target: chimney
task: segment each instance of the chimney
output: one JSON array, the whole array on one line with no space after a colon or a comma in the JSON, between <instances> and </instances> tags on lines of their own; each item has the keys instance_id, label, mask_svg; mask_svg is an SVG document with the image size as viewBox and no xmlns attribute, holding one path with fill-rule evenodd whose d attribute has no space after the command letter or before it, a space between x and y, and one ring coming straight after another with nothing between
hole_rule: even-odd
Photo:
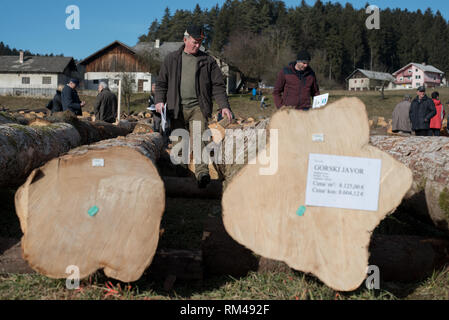
<instances>
[{"instance_id":1,"label":"chimney","mask_svg":"<svg viewBox=\"0 0 449 320\"><path fill-rule=\"evenodd\" d=\"M422 62L422 65L426 66L426 62Z\"/></svg>"},{"instance_id":2,"label":"chimney","mask_svg":"<svg viewBox=\"0 0 449 320\"><path fill-rule=\"evenodd\" d=\"M24 53L21 49L20 51L20 54L19 61L22 65L24 61Z\"/></svg>"},{"instance_id":3,"label":"chimney","mask_svg":"<svg viewBox=\"0 0 449 320\"><path fill-rule=\"evenodd\" d=\"M160 39L156 39L155 44L155 48L160 48Z\"/></svg>"}]
</instances>

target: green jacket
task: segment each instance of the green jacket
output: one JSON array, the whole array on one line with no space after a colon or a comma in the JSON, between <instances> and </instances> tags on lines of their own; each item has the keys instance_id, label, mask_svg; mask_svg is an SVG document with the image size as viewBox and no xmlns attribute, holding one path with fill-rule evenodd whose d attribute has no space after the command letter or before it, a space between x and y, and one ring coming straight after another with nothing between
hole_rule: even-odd
<instances>
[{"instance_id":1,"label":"green jacket","mask_svg":"<svg viewBox=\"0 0 449 320\"><path fill-rule=\"evenodd\" d=\"M215 99L220 109L226 108L230 108L226 91L226 87L223 75L215 59L202 51L198 51L197 58L198 62L195 80L195 88L201 110L205 118L210 118L213 110L213 103L212 99ZM155 100L156 104L161 102L167 104L167 109L173 113L176 120L179 113L181 100L180 95L181 74L182 66L182 53L184 49L184 44L180 49L167 55L161 67L156 85Z\"/></svg>"}]
</instances>

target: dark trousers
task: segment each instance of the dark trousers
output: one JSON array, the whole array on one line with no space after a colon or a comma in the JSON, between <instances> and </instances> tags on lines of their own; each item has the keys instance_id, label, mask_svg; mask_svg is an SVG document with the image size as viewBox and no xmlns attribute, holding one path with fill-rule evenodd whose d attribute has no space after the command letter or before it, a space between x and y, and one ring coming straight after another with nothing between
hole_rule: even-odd
<instances>
[{"instance_id":1,"label":"dark trousers","mask_svg":"<svg viewBox=\"0 0 449 320\"><path fill-rule=\"evenodd\" d=\"M418 136L428 136L432 135L430 133L430 129L418 129L420 130L415 130L415 135Z\"/></svg>"},{"instance_id":2,"label":"dark trousers","mask_svg":"<svg viewBox=\"0 0 449 320\"><path fill-rule=\"evenodd\" d=\"M429 130L431 136L440 136L440 129L436 129L432 128Z\"/></svg>"}]
</instances>

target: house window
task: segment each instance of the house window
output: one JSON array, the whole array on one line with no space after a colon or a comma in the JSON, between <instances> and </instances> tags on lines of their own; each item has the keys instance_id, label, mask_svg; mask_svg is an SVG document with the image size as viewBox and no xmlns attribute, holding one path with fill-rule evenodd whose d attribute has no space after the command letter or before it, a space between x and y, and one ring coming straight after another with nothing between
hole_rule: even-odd
<instances>
[{"instance_id":1,"label":"house window","mask_svg":"<svg viewBox=\"0 0 449 320\"><path fill-rule=\"evenodd\" d=\"M357 80L354 80L354 83L357 83Z\"/></svg>"},{"instance_id":2,"label":"house window","mask_svg":"<svg viewBox=\"0 0 449 320\"><path fill-rule=\"evenodd\" d=\"M42 77L42 84L51 84L51 77Z\"/></svg>"},{"instance_id":3,"label":"house window","mask_svg":"<svg viewBox=\"0 0 449 320\"><path fill-rule=\"evenodd\" d=\"M421 79L421 76L420 75L416 75L415 78L416 79Z\"/></svg>"},{"instance_id":4,"label":"house window","mask_svg":"<svg viewBox=\"0 0 449 320\"><path fill-rule=\"evenodd\" d=\"M361 80L361 83L365 82L363 81L365 80Z\"/></svg>"},{"instance_id":5,"label":"house window","mask_svg":"<svg viewBox=\"0 0 449 320\"><path fill-rule=\"evenodd\" d=\"M93 80L93 84L98 84L99 82L99 80Z\"/></svg>"},{"instance_id":6,"label":"house window","mask_svg":"<svg viewBox=\"0 0 449 320\"><path fill-rule=\"evenodd\" d=\"M30 77L22 77L22 84L30 84Z\"/></svg>"},{"instance_id":7,"label":"house window","mask_svg":"<svg viewBox=\"0 0 449 320\"><path fill-rule=\"evenodd\" d=\"M418 69L415 69L415 72L418 72Z\"/></svg>"},{"instance_id":8,"label":"house window","mask_svg":"<svg viewBox=\"0 0 449 320\"><path fill-rule=\"evenodd\" d=\"M118 86L119 84L119 80L114 80L114 84Z\"/></svg>"},{"instance_id":9,"label":"house window","mask_svg":"<svg viewBox=\"0 0 449 320\"><path fill-rule=\"evenodd\" d=\"M400 81L403 81L403 77L400 77Z\"/></svg>"},{"instance_id":10,"label":"house window","mask_svg":"<svg viewBox=\"0 0 449 320\"><path fill-rule=\"evenodd\" d=\"M418 87L422 85L418 82L419 83L416 83L417 88Z\"/></svg>"},{"instance_id":11,"label":"house window","mask_svg":"<svg viewBox=\"0 0 449 320\"><path fill-rule=\"evenodd\" d=\"M408 73L412 73L412 70L410 69L409 68Z\"/></svg>"}]
</instances>

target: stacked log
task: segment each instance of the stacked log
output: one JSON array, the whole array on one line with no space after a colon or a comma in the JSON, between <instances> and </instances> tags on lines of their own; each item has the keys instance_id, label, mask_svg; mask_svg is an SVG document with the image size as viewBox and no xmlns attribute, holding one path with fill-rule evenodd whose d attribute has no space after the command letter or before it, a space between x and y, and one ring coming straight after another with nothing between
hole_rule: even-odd
<instances>
[{"instance_id":1,"label":"stacked log","mask_svg":"<svg viewBox=\"0 0 449 320\"><path fill-rule=\"evenodd\" d=\"M411 198L417 194L424 191L428 212L435 226L448 231L449 217L449 138L445 137L428 137L410 136L406 137L392 136L371 136L370 143L374 146L388 153L411 169L413 173L413 182L412 187L407 194L405 198Z\"/></svg>"},{"instance_id":2,"label":"stacked log","mask_svg":"<svg viewBox=\"0 0 449 320\"><path fill-rule=\"evenodd\" d=\"M80 278L86 277L102 267L107 276L126 282L138 280L153 258L158 243L160 222L165 206L165 192L163 182L158 173L155 164L163 149L163 140L160 134L145 135L131 135L76 148L64 156L51 160L42 167L33 171L23 186L17 191L15 199L16 210L24 234L22 240L23 256L34 270L51 278L67 278L66 268L72 264L79 269Z\"/></svg>"},{"instance_id":3,"label":"stacked log","mask_svg":"<svg viewBox=\"0 0 449 320\"><path fill-rule=\"evenodd\" d=\"M58 156L81 144L81 138L79 133L72 125L65 123L57 123L39 128L13 124L0 125L0 187L14 187L23 183L33 169L40 166L49 160Z\"/></svg>"},{"instance_id":4,"label":"stacked log","mask_svg":"<svg viewBox=\"0 0 449 320\"><path fill-rule=\"evenodd\" d=\"M235 240L259 255L271 259L285 262L294 269L314 274L329 286L337 290L347 291L356 289L366 277L369 253L368 248L372 232L381 221L398 206L412 183L412 174L408 168L389 155L369 145L369 129L365 105L358 98L345 98L318 110L303 111L287 109L278 111L271 119L267 129L276 129L278 141L277 171L272 175L261 175L260 170L263 166L258 163L234 169L232 165L222 170L228 182L222 198L223 219L226 230ZM378 207L377 211L363 211L316 206L308 206L302 214L298 214L299 209L305 204L305 193L307 178L307 165L309 153L380 159L382 164L381 169ZM265 150L270 150L271 143L275 143L271 136ZM322 139L314 140L314 134L319 134Z\"/></svg>"},{"instance_id":5,"label":"stacked log","mask_svg":"<svg viewBox=\"0 0 449 320\"><path fill-rule=\"evenodd\" d=\"M63 112L44 119L39 119L33 120L32 124L28 126L12 123L0 125L0 187L16 187L23 183L32 170L42 165L49 160L69 151L69 150L82 145L126 135L132 131L133 127L128 125L124 126L118 126L103 122L92 122L80 120L75 116L69 112Z\"/></svg>"}]
</instances>

